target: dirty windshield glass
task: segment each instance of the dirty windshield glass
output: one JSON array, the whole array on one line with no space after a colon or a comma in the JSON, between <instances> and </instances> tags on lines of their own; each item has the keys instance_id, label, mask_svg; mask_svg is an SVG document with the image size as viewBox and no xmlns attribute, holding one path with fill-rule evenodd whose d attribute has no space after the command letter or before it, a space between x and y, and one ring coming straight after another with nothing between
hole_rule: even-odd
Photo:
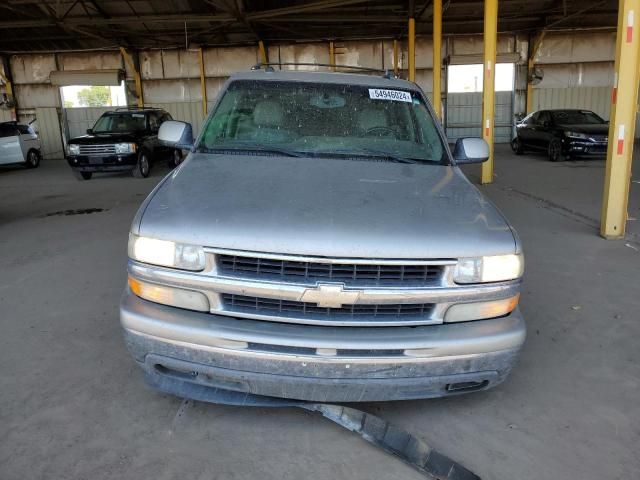
<instances>
[{"instance_id":1,"label":"dirty windshield glass","mask_svg":"<svg viewBox=\"0 0 640 480\"><path fill-rule=\"evenodd\" d=\"M269 81L236 81L230 84L214 114L206 125L198 147L199 151L208 152L252 151L279 154L353 158L370 157L410 163L446 163L443 145L431 116L419 94L399 89L377 88L359 85L346 85Z\"/></svg>"},{"instance_id":2,"label":"dirty windshield glass","mask_svg":"<svg viewBox=\"0 0 640 480\"><path fill-rule=\"evenodd\" d=\"M146 126L144 114L133 114L127 113L125 114L111 114L100 117L93 128L93 133L119 133L132 132L144 130Z\"/></svg>"},{"instance_id":3,"label":"dirty windshield glass","mask_svg":"<svg viewBox=\"0 0 640 480\"><path fill-rule=\"evenodd\" d=\"M555 123L568 125L591 124L602 124L606 122L603 119L591 111L568 110L570 111L561 111L551 112Z\"/></svg>"}]
</instances>

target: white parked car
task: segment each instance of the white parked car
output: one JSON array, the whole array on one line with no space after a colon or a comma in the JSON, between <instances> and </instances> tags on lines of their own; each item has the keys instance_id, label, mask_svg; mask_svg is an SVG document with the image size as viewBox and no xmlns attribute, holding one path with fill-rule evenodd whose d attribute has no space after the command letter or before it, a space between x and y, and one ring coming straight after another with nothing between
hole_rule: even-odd
<instances>
[{"instance_id":1,"label":"white parked car","mask_svg":"<svg viewBox=\"0 0 640 480\"><path fill-rule=\"evenodd\" d=\"M29 168L37 168L41 159L41 148L39 139L36 133L31 126L22 124L15 122L5 122L0 124L0 165L13 164L24 164Z\"/></svg>"}]
</instances>

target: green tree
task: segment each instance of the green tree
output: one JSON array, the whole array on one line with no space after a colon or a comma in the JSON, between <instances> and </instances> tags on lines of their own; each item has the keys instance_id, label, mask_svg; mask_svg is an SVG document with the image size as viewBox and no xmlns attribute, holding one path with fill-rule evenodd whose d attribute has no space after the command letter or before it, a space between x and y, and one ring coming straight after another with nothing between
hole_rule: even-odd
<instances>
[{"instance_id":1,"label":"green tree","mask_svg":"<svg viewBox=\"0 0 640 480\"><path fill-rule=\"evenodd\" d=\"M90 86L92 87L85 88L79 91L77 95L80 105L88 107L92 107L109 106L111 98L109 88L105 86Z\"/></svg>"},{"instance_id":2,"label":"green tree","mask_svg":"<svg viewBox=\"0 0 640 480\"><path fill-rule=\"evenodd\" d=\"M64 100L64 108L70 108L74 107L74 105L73 101L69 100Z\"/></svg>"}]
</instances>

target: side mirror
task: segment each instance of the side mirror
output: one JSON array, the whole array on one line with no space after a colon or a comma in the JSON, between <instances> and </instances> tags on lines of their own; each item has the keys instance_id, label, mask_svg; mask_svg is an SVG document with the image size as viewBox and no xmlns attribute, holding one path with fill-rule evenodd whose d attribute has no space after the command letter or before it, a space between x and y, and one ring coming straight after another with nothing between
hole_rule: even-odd
<instances>
[{"instance_id":1,"label":"side mirror","mask_svg":"<svg viewBox=\"0 0 640 480\"><path fill-rule=\"evenodd\" d=\"M486 141L480 138L459 138L456 142L453 154L455 160L457 164L482 163L489 159L490 154L489 147Z\"/></svg>"},{"instance_id":2,"label":"side mirror","mask_svg":"<svg viewBox=\"0 0 640 480\"><path fill-rule=\"evenodd\" d=\"M543 123L543 127L546 128L547 128L551 126L551 122L549 121L544 121Z\"/></svg>"},{"instance_id":3,"label":"side mirror","mask_svg":"<svg viewBox=\"0 0 640 480\"><path fill-rule=\"evenodd\" d=\"M86 130L86 133L89 135L93 134L93 130L90 128Z\"/></svg>"},{"instance_id":4,"label":"side mirror","mask_svg":"<svg viewBox=\"0 0 640 480\"><path fill-rule=\"evenodd\" d=\"M179 121L164 121L160 127L158 133L158 139L160 143L166 146L178 148L178 149L189 150L193 147L193 132L191 124Z\"/></svg>"}]
</instances>

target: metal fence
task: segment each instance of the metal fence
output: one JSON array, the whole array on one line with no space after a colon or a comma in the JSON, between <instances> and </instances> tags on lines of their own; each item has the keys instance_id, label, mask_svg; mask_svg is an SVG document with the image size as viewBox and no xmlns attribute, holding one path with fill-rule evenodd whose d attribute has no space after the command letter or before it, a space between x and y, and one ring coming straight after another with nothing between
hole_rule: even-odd
<instances>
[{"instance_id":1,"label":"metal fence","mask_svg":"<svg viewBox=\"0 0 640 480\"><path fill-rule=\"evenodd\" d=\"M447 94L446 108L445 129L449 143L454 143L458 138L467 137L482 137L482 92L451 93ZM495 143L509 143L512 137L513 121L513 91L495 92Z\"/></svg>"}]
</instances>

